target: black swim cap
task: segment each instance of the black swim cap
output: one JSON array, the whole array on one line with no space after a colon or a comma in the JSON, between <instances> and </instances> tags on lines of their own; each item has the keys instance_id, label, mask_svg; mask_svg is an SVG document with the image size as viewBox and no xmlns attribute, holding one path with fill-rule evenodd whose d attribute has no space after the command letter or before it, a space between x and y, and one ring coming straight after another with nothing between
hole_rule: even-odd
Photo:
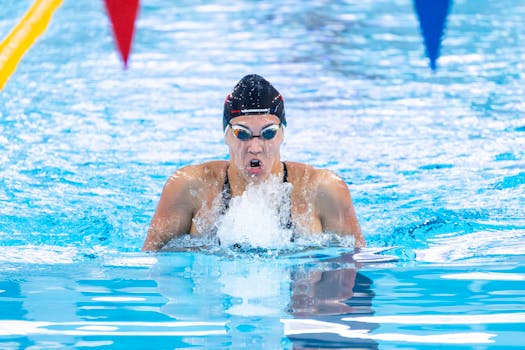
<instances>
[{"instance_id":1,"label":"black swim cap","mask_svg":"<svg viewBox=\"0 0 525 350\"><path fill-rule=\"evenodd\" d=\"M242 115L265 114L272 114L278 117L282 124L286 126L285 112L284 107L284 100L282 96L269 82L259 75L252 74L244 77L238 82L231 93L227 96L224 104L223 123L223 129L227 129L226 128L231 119Z\"/></svg>"}]
</instances>

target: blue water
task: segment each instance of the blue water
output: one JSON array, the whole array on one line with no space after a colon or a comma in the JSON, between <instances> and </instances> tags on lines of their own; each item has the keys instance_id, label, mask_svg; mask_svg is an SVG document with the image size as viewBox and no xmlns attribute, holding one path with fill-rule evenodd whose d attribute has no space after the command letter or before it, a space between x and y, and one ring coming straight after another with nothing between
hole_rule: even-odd
<instances>
[{"instance_id":1,"label":"blue water","mask_svg":"<svg viewBox=\"0 0 525 350\"><path fill-rule=\"evenodd\" d=\"M129 70L123 71L116 53L102 2L65 0L46 32L25 56L0 95L0 348L118 348L305 349L310 348L451 349L522 348L525 325L525 130L524 112L525 4L517 0L501 2L455 1L451 10L436 74L429 70L411 1L305 2L293 0L282 2L147 1L141 7ZM224 96L243 75L255 72L267 77L286 97L288 124L282 158L328 168L340 174L350 187L359 220L370 248L395 247L386 253L398 256L399 262L364 265L353 260L351 247L314 247L290 252L242 253L207 251L144 254L139 251L164 182L174 170L188 164L227 157L220 120ZM0 37L5 36L32 2L7 0L0 6Z\"/></svg>"}]
</instances>

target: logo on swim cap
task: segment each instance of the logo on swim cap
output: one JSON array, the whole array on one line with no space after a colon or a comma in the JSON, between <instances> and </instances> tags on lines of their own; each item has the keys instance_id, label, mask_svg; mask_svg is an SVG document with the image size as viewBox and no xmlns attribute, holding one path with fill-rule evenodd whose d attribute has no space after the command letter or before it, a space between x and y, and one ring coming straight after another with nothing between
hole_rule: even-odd
<instances>
[{"instance_id":1,"label":"logo on swim cap","mask_svg":"<svg viewBox=\"0 0 525 350\"><path fill-rule=\"evenodd\" d=\"M224 105L223 122L223 129L227 129L226 128L231 119L242 115L265 114L273 114L279 118L282 124L286 126L286 122L284 106L284 100L282 96L269 82L259 75L252 74L246 76L239 81L230 94L226 97Z\"/></svg>"}]
</instances>

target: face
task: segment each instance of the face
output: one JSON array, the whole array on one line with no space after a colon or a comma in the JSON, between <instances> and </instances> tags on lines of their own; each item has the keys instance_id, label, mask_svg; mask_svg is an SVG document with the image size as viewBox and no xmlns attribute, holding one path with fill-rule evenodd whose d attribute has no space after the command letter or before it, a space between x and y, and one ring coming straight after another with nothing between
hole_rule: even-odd
<instances>
[{"instance_id":1,"label":"face","mask_svg":"<svg viewBox=\"0 0 525 350\"><path fill-rule=\"evenodd\" d=\"M278 128L274 137L266 140L263 136L271 135L275 130L275 126L280 125L280 119L273 115L267 114L265 115L254 115L242 116L231 119L230 124L226 131L225 137L226 143L229 146L231 163L236 167L240 175L248 182L259 182L266 179L272 172L273 169L280 169L280 149L283 139L283 127ZM246 131L254 136L245 140L240 140L233 132L237 132L240 137L247 136Z\"/></svg>"}]
</instances>

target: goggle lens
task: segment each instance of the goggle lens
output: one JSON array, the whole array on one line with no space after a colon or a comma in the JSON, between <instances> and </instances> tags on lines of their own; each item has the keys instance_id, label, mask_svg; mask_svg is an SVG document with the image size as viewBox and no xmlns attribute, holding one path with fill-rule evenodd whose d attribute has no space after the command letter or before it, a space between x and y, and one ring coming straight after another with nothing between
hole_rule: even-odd
<instances>
[{"instance_id":1,"label":"goggle lens","mask_svg":"<svg viewBox=\"0 0 525 350\"><path fill-rule=\"evenodd\" d=\"M251 131L237 126L235 128L233 127L232 126L232 130L234 134L239 140L246 141L252 138L252 134Z\"/></svg>"},{"instance_id":2,"label":"goggle lens","mask_svg":"<svg viewBox=\"0 0 525 350\"><path fill-rule=\"evenodd\" d=\"M261 130L260 135L253 135L253 132L249 129L240 125L230 125L233 133L239 140L243 141L247 141L251 139L256 137L260 137L265 140L269 140L273 139L276 135L281 125L270 125Z\"/></svg>"},{"instance_id":3,"label":"goggle lens","mask_svg":"<svg viewBox=\"0 0 525 350\"><path fill-rule=\"evenodd\" d=\"M266 140L268 140L273 139L276 135L279 128L279 127L275 125L273 125L261 130L261 137Z\"/></svg>"}]
</instances>

